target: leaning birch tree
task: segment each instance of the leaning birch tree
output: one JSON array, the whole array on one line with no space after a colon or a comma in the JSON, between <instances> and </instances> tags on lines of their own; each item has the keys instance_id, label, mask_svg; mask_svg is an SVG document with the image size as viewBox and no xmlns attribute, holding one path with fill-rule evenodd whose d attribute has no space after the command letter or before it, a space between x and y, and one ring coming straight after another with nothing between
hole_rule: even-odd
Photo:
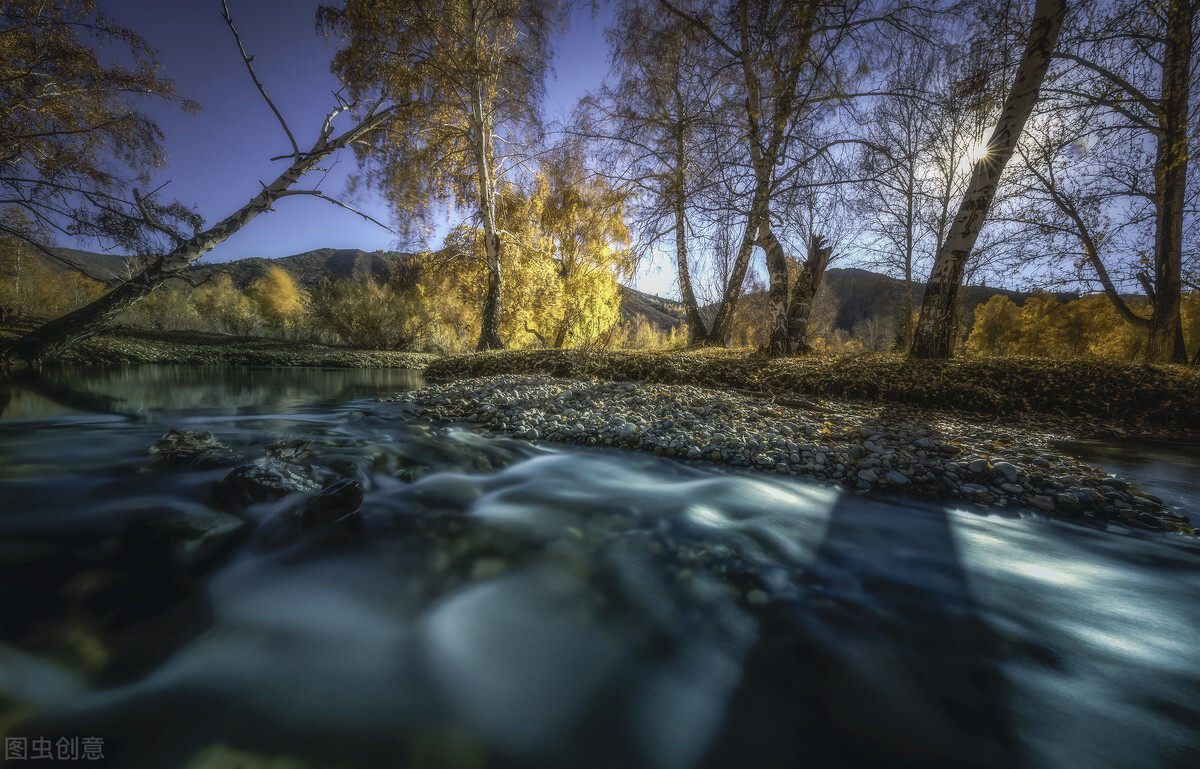
<instances>
[{"instance_id":1,"label":"leaning birch tree","mask_svg":"<svg viewBox=\"0 0 1200 769\"><path fill-rule=\"evenodd\" d=\"M1029 37L1000 118L988 142L985 154L975 163L970 181L948 235L937 253L925 293L910 352L911 357L930 359L946 358L952 356L955 305L966 265L996 193L996 187L1038 98L1067 10L1066 0L1037 0Z\"/></svg>"},{"instance_id":2,"label":"leaning birch tree","mask_svg":"<svg viewBox=\"0 0 1200 769\"><path fill-rule=\"evenodd\" d=\"M483 234L487 281L477 349L499 349L505 346L500 334L502 296L501 251L505 246L497 209L500 193L530 144L541 138L540 107L550 55L549 39L558 5L550 0L347 0L342 5L321 7L320 25L341 43L332 67L357 97L388 95L398 106L397 121L357 149L366 179L385 194L403 225L419 222L447 203L473 208Z\"/></svg>"},{"instance_id":3,"label":"leaning birch tree","mask_svg":"<svg viewBox=\"0 0 1200 769\"><path fill-rule=\"evenodd\" d=\"M290 144L290 151L279 159L289 161L288 166L269 183L262 183L261 190L237 210L209 228L201 230L198 217L193 220L194 230L189 237L161 215L162 207L154 205L136 189L132 190L132 202L113 197L104 201L111 214L142 228L158 232L171 244L171 248L153 256L143 270L95 301L47 323L9 344L2 352L32 362L52 359L70 347L105 330L123 313L171 278L185 278L185 272L196 260L213 249L284 197L302 195L318 197L354 211L351 207L325 195L320 189L296 189L295 185L310 171L339 150L366 140L392 118L397 108L385 99L378 99L362 108L352 126L338 133L334 121L342 113L354 111L356 105L339 98L337 106L326 115L315 140L307 149L302 149L294 133L269 97L253 66L253 57L246 52L226 3L222 0L223 17L236 40L244 62L256 86L278 120Z\"/></svg>"}]
</instances>

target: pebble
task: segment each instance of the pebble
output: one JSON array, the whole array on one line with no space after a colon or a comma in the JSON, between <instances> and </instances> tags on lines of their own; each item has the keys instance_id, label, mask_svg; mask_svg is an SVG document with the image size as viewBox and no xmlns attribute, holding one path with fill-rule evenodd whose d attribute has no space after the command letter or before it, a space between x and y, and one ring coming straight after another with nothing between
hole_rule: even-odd
<instances>
[{"instance_id":1,"label":"pebble","mask_svg":"<svg viewBox=\"0 0 1200 769\"><path fill-rule=\"evenodd\" d=\"M474 424L485 432L498 432L526 439L641 450L665 456L751 468L757 471L829 481L863 493L900 493L941 499L969 498L973 504L1004 506L1023 503L1029 510L1073 517L1085 516L1142 528L1195 533L1156 498L1056 450L1050 441L1062 437L1016 426L972 422L953 416L859 404L824 402L820 410L800 409L775 403L772 398L687 385L652 385L507 374L430 385L420 390L400 393L387 400L414 403L419 416L437 421Z\"/></svg>"},{"instance_id":2,"label":"pebble","mask_svg":"<svg viewBox=\"0 0 1200 769\"><path fill-rule=\"evenodd\" d=\"M1000 473L1009 484L1016 484L1018 477L1018 472L1016 467L1010 463L1005 461L994 463L993 469Z\"/></svg>"}]
</instances>

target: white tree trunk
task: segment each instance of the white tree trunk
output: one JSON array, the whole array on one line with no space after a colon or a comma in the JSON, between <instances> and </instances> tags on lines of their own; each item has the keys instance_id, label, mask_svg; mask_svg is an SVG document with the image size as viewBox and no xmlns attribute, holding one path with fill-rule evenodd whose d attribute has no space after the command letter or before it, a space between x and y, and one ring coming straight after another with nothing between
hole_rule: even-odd
<instances>
[{"instance_id":1,"label":"white tree trunk","mask_svg":"<svg viewBox=\"0 0 1200 769\"><path fill-rule=\"evenodd\" d=\"M1037 100L1067 9L1066 0L1037 0L1029 39L1001 117L987 145L987 154L976 163L958 213L936 257L923 301L910 355L919 358L946 358L952 356L955 305L965 267L994 197L997 184Z\"/></svg>"},{"instance_id":2,"label":"white tree trunk","mask_svg":"<svg viewBox=\"0 0 1200 769\"><path fill-rule=\"evenodd\" d=\"M144 270L102 297L81 308L49 322L12 343L6 352L29 361L43 361L52 359L71 346L102 332L119 316L157 288L165 280L182 274L191 264L227 239L289 192L290 188L305 174L334 152L357 141L387 119L389 111L375 113L337 137L329 138L329 117L319 139L308 152L299 154L288 168L237 211L212 227L179 244L174 250L155 259Z\"/></svg>"}]
</instances>

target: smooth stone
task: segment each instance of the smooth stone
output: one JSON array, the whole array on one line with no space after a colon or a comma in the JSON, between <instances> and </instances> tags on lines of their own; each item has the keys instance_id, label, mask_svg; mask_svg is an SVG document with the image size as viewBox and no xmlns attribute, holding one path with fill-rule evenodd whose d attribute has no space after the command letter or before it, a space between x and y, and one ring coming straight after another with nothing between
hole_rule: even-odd
<instances>
[{"instance_id":1,"label":"smooth stone","mask_svg":"<svg viewBox=\"0 0 1200 769\"><path fill-rule=\"evenodd\" d=\"M885 479L896 485L903 486L909 485L911 483L911 479L896 470L890 470L884 475Z\"/></svg>"},{"instance_id":2,"label":"smooth stone","mask_svg":"<svg viewBox=\"0 0 1200 769\"><path fill-rule=\"evenodd\" d=\"M126 543L134 539L163 547L169 554L172 562L186 570L195 572L205 569L223 557L249 533L249 523L236 515L213 510L201 512L177 512L140 519L128 529L124 536Z\"/></svg>"},{"instance_id":3,"label":"smooth stone","mask_svg":"<svg viewBox=\"0 0 1200 769\"><path fill-rule=\"evenodd\" d=\"M1001 462L994 463L993 469L1000 473L1009 483L1016 483L1018 476L1017 468L1009 462Z\"/></svg>"},{"instance_id":4,"label":"smooth stone","mask_svg":"<svg viewBox=\"0 0 1200 769\"><path fill-rule=\"evenodd\" d=\"M862 481L873 484L878 481L878 477L874 471L869 469L859 470L857 477Z\"/></svg>"},{"instance_id":5,"label":"smooth stone","mask_svg":"<svg viewBox=\"0 0 1200 769\"><path fill-rule=\"evenodd\" d=\"M1034 506L1045 512L1051 512L1056 508L1053 500L1048 497L1042 495L1038 495L1031 498L1030 501Z\"/></svg>"},{"instance_id":6,"label":"smooth stone","mask_svg":"<svg viewBox=\"0 0 1200 769\"><path fill-rule=\"evenodd\" d=\"M365 528L360 509L363 499L363 486L358 480L344 479L326 487L297 507L280 511L265 521L255 533L254 544L256 549L267 552L279 549L319 533L325 537L327 543L334 541L361 541Z\"/></svg>"},{"instance_id":7,"label":"smooth stone","mask_svg":"<svg viewBox=\"0 0 1200 769\"><path fill-rule=\"evenodd\" d=\"M986 460L982 459L976 459L969 462L967 466L968 470L973 473L978 474L985 472L987 470L988 464Z\"/></svg>"},{"instance_id":8,"label":"smooth stone","mask_svg":"<svg viewBox=\"0 0 1200 769\"><path fill-rule=\"evenodd\" d=\"M1078 496L1071 492L1060 492L1055 494L1052 499L1057 509L1074 510L1080 508L1080 500Z\"/></svg>"},{"instance_id":9,"label":"smooth stone","mask_svg":"<svg viewBox=\"0 0 1200 769\"><path fill-rule=\"evenodd\" d=\"M262 502L279 500L290 493L320 490L323 481L332 474L314 468L290 463L271 457L261 457L248 464L236 467L213 485L213 498L224 507L239 508Z\"/></svg>"},{"instance_id":10,"label":"smooth stone","mask_svg":"<svg viewBox=\"0 0 1200 769\"><path fill-rule=\"evenodd\" d=\"M205 431L201 432L175 429L171 428L159 440L149 447L149 453L160 455L170 464L187 464L209 450L218 449L228 451L228 447L217 439L211 432Z\"/></svg>"}]
</instances>

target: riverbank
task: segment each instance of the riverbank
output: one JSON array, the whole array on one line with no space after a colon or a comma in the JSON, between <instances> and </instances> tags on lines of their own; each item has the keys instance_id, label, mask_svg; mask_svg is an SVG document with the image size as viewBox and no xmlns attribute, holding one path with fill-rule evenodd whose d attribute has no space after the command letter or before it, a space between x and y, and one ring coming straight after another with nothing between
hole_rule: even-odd
<instances>
[{"instance_id":1,"label":"riverbank","mask_svg":"<svg viewBox=\"0 0 1200 769\"><path fill-rule=\"evenodd\" d=\"M1144 529L1195 533L1185 517L1163 507L1160 499L1054 448L1053 442L1068 436L1023 424L986 423L949 412L891 403L856 403L775 393L763 395L685 384L618 382L527 373L464 378L396 395L391 400L415 402L420 416L437 421L466 423L519 438L642 450L673 458L742 467L836 484L861 495L897 494L1000 508L1037 509L1050 516L1103 525L1110 523ZM465 359L443 359L429 369L443 371ZM473 356L486 364L489 356Z\"/></svg>"},{"instance_id":2,"label":"riverbank","mask_svg":"<svg viewBox=\"0 0 1200 769\"><path fill-rule=\"evenodd\" d=\"M428 379L437 380L519 373L602 380L694 385L796 400L830 399L931 409L947 409L975 421L1004 423L1081 437L1153 437L1200 442L1200 368L1180 365L1158 366L1091 360L1063 360L1024 358L961 358L943 361L922 361L891 354L824 356L818 355L771 359L740 350L704 349L700 350L650 352L555 350L502 351L443 357L430 362L424 372Z\"/></svg>"},{"instance_id":3,"label":"riverbank","mask_svg":"<svg viewBox=\"0 0 1200 769\"><path fill-rule=\"evenodd\" d=\"M421 370L438 356L431 353L422 353L355 349L301 341L256 337L243 337L195 331L157 331L121 328L86 340L66 353L57 362L70 365L125 365L148 364L260 366L269 367L362 368L368 369L401 368ZM14 328L1 329L0 339L17 337Z\"/></svg>"}]
</instances>

